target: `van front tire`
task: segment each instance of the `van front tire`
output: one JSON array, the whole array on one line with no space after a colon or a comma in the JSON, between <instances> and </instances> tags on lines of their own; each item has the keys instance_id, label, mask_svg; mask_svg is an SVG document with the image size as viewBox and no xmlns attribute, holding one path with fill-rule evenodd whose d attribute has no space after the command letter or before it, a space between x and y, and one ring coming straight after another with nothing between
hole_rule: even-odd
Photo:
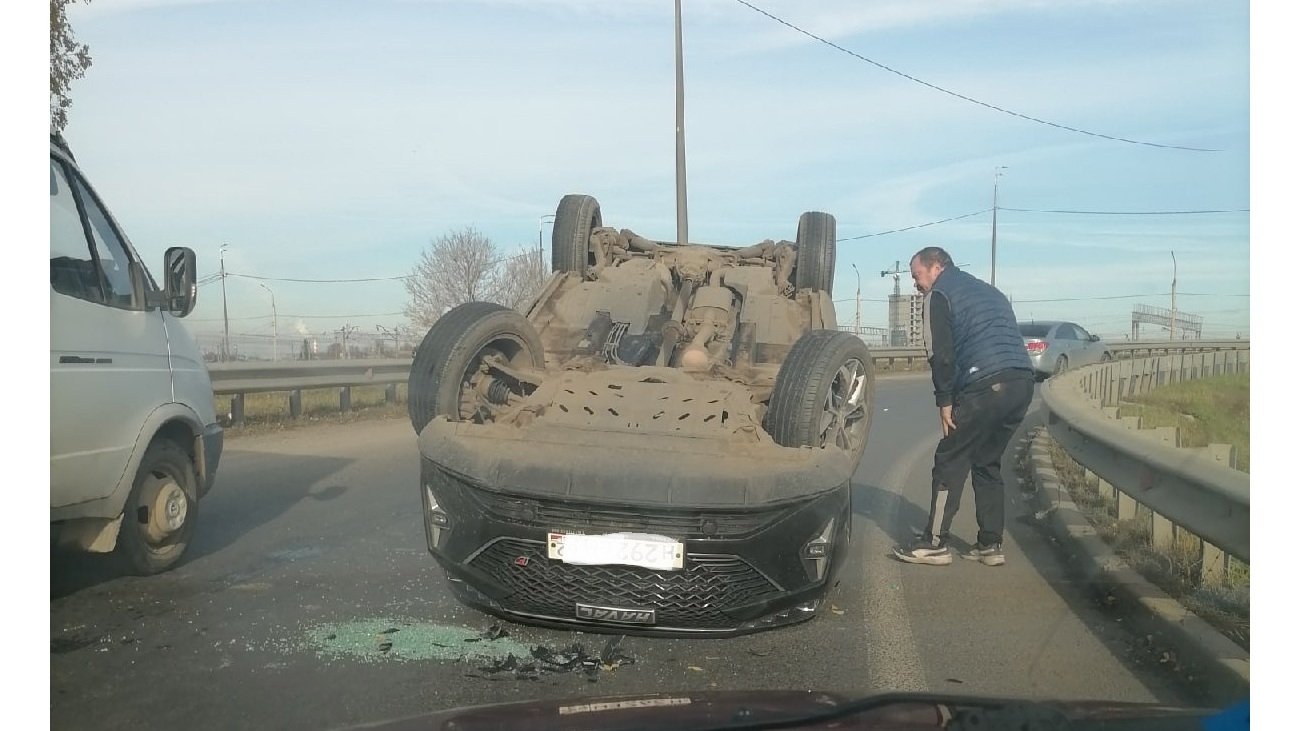
<instances>
[{"instance_id":1,"label":"van front tire","mask_svg":"<svg viewBox=\"0 0 1300 731\"><path fill-rule=\"evenodd\" d=\"M125 570L132 574L144 576L161 573L173 567L180 559L191 541L197 516L196 486L197 482L193 461L188 452L170 441L160 440L150 445L139 468L124 510L116 550Z\"/></svg>"}]
</instances>

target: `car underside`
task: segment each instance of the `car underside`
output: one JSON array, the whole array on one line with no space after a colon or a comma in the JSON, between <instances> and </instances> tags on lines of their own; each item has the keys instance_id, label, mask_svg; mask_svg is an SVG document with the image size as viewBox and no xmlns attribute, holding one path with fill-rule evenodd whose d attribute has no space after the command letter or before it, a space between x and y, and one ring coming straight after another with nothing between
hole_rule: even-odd
<instances>
[{"instance_id":1,"label":"car underside","mask_svg":"<svg viewBox=\"0 0 1300 731\"><path fill-rule=\"evenodd\" d=\"M423 340L412 365L409 408L421 449L421 491L428 546L465 602L511 619L556 626L658 634L735 634L810 618L827 590L849 537L851 478L867 441L874 385L869 352L860 337L837 331L830 292L834 258L834 219L825 213L804 213L795 242L767 240L744 248L662 243L601 225L599 207L589 195L562 199L553 237L553 276L525 314L486 302L467 303L442 315Z\"/></svg>"}]
</instances>

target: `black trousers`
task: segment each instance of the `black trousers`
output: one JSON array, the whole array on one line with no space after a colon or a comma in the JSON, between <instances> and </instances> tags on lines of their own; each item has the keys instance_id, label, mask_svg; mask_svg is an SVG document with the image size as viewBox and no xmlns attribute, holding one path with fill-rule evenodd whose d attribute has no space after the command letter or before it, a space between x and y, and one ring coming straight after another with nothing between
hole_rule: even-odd
<instances>
[{"instance_id":1,"label":"black trousers","mask_svg":"<svg viewBox=\"0 0 1300 731\"><path fill-rule=\"evenodd\" d=\"M976 384L958 393L954 400L953 417L956 428L940 440L935 452L932 476L932 500L925 533L926 540L942 539L947 540L968 475L971 479L975 499L976 519L979 528L976 541L984 545L1001 543L1005 526L1005 494L1001 470L1002 457L1013 435L1025 417L1033 396L1034 379L1027 370L1023 376L1018 372L993 379L1001 382Z\"/></svg>"}]
</instances>

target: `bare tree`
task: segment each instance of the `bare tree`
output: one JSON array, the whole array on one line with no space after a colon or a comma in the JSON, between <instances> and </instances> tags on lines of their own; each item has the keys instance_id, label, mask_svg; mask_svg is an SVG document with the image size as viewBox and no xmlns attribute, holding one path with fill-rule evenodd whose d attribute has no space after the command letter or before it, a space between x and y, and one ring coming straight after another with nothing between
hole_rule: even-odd
<instances>
[{"instance_id":1,"label":"bare tree","mask_svg":"<svg viewBox=\"0 0 1300 731\"><path fill-rule=\"evenodd\" d=\"M503 266L500 277L500 304L523 311L541 291L547 281L548 273L539 251L530 247L524 251L503 261Z\"/></svg>"},{"instance_id":2,"label":"bare tree","mask_svg":"<svg viewBox=\"0 0 1300 731\"><path fill-rule=\"evenodd\" d=\"M421 253L421 257L410 275L404 282L410 298L403 311L419 331L424 332L446 311L460 304L473 301L491 301L516 309L525 308L540 291L546 280L547 274L539 253L530 249L516 255L502 256L491 240L471 226L444 234Z\"/></svg>"},{"instance_id":3,"label":"bare tree","mask_svg":"<svg viewBox=\"0 0 1300 731\"><path fill-rule=\"evenodd\" d=\"M410 299L405 308L405 315L420 328L427 329L447 310L457 305L472 301L499 301L498 252L491 240L471 226L446 233L424 250L419 261L405 283Z\"/></svg>"},{"instance_id":4,"label":"bare tree","mask_svg":"<svg viewBox=\"0 0 1300 731\"><path fill-rule=\"evenodd\" d=\"M66 6L76 0L50 0L50 134L61 132L67 123L69 109L72 103L69 93L72 81L82 78L92 62L88 45L78 43L66 16Z\"/></svg>"}]
</instances>

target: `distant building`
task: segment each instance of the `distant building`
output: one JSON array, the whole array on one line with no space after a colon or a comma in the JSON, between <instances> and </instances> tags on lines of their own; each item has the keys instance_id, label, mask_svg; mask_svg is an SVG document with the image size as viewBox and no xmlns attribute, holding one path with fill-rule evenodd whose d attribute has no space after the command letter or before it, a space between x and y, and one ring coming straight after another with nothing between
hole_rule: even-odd
<instances>
[{"instance_id":1,"label":"distant building","mask_svg":"<svg viewBox=\"0 0 1300 731\"><path fill-rule=\"evenodd\" d=\"M921 347L923 343L922 335L924 294L919 293L891 294L889 298L889 311L890 345L894 347Z\"/></svg>"}]
</instances>

